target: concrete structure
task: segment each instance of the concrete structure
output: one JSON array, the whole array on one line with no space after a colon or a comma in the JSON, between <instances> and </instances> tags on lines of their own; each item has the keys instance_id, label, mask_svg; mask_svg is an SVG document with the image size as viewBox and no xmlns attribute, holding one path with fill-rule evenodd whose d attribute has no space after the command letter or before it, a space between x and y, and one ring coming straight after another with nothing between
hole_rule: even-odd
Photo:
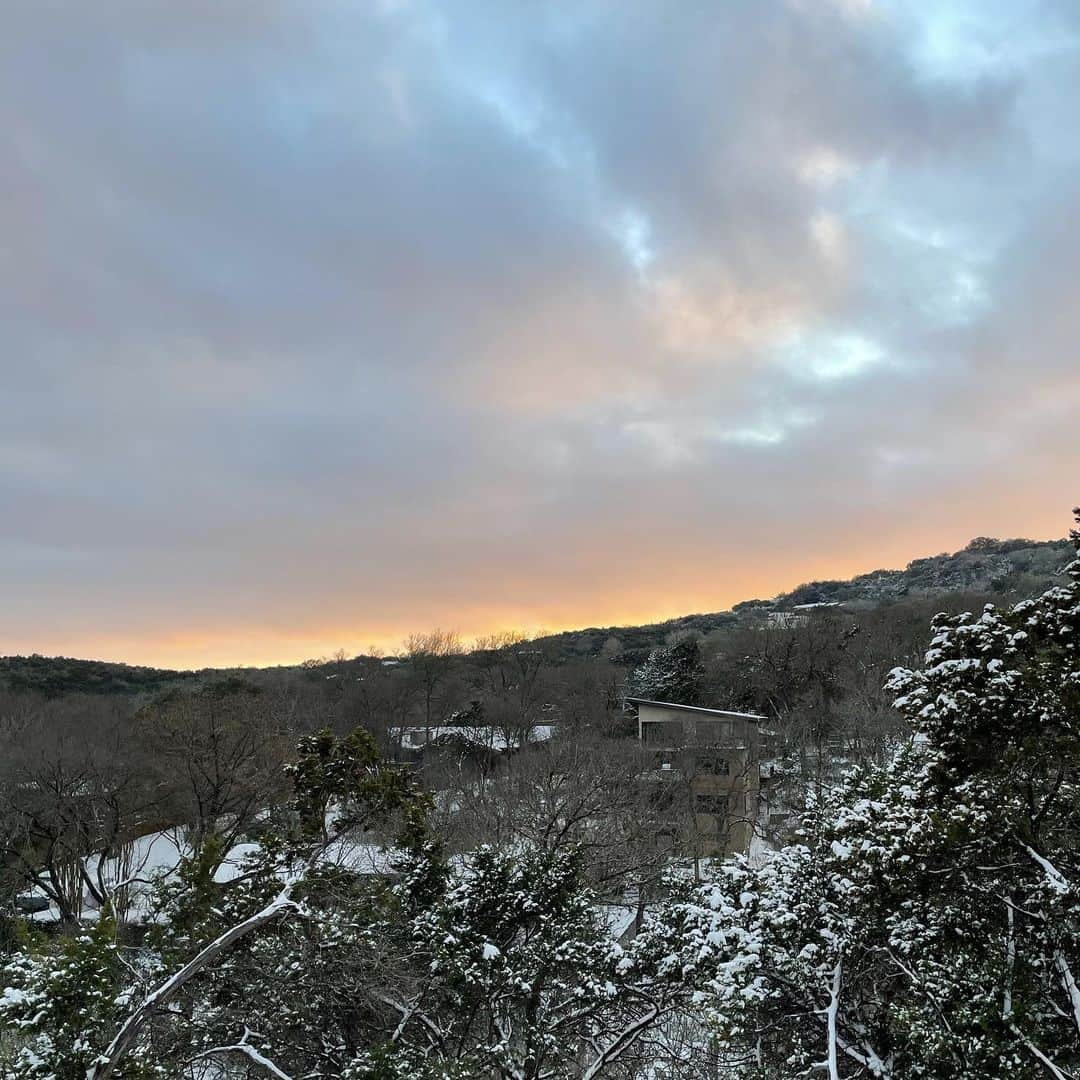
<instances>
[{"instance_id":1,"label":"concrete structure","mask_svg":"<svg viewBox=\"0 0 1080 1080\"><path fill-rule=\"evenodd\" d=\"M656 802L663 807L668 824L664 831L674 846L685 847L692 856L712 856L748 851L758 813L760 740L759 724L766 718L758 715L697 707L630 697L626 703L637 708L639 741L649 754L652 767L642 778L657 785Z\"/></svg>"}]
</instances>

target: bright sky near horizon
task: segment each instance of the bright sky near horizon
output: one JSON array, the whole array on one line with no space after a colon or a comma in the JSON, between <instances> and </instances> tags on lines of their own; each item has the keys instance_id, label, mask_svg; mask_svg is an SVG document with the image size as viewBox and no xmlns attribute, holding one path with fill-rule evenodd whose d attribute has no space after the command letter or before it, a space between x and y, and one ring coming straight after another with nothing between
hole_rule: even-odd
<instances>
[{"instance_id":1,"label":"bright sky near horizon","mask_svg":"<svg viewBox=\"0 0 1080 1080\"><path fill-rule=\"evenodd\" d=\"M411 630L602 625L670 617L960 547L975 534L1063 536L1080 493L1080 5L1068 0L758 0L742 3L577 0L571 3L288 0L14 0L0 37L0 654L39 652L182 666L291 662L340 648L391 647Z\"/></svg>"}]
</instances>

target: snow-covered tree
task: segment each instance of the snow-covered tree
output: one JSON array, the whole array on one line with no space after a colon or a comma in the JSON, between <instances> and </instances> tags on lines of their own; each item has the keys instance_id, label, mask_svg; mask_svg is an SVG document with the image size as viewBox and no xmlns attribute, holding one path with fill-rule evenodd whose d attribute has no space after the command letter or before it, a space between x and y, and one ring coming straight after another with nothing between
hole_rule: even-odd
<instances>
[{"instance_id":1,"label":"snow-covered tree","mask_svg":"<svg viewBox=\"0 0 1080 1080\"><path fill-rule=\"evenodd\" d=\"M375 1070L393 1065L393 1076L435 1075L442 1076L487 1076L516 1080L626 1075L622 1070L639 1058L644 1038L676 1007L685 988L680 972L659 972L649 951L623 947L613 940L595 896L585 883L579 851L530 847L511 853L483 846L441 876L441 889L431 894L432 875L422 856L412 862L395 891L406 917L385 929L399 938L402 957L409 957L414 972L411 990L404 996L383 995L391 1011L387 1043L365 1059L366 1072L356 1065L356 1077L383 1075ZM417 881L425 882L419 904Z\"/></svg>"},{"instance_id":2,"label":"snow-covered tree","mask_svg":"<svg viewBox=\"0 0 1080 1080\"><path fill-rule=\"evenodd\" d=\"M687 994L680 972L660 969L650 951L615 942L597 898L588 886L582 850L569 845L521 845L509 852L487 847L448 860L427 825L428 804L399 772L380 766L362 735L339 741L321 734L302 741L293 775L300 828L291 836L267 834L231 880L220 881L206 869L221 862L212 851L205 862L197 854L161 885L152 926L141 949L122 948L104 920L92 934L14 960L5 973L0 1013L26 1045L9 1070L16 1080L247 1075L246 1070L287 1078L494 1077L516 1080L620 1076L646 1052L646 1039ZM391 876L367 874L344 856L340 829L399 809L405 813ZM332 820L330 836L319 824Z\"/></svg>"},{"instance_id":3,"label":"snow-covered tree","mask_svg":"<svg viewBox=\"0 0 1080 1080\"><path fill-rule=\"evenodd\" d=\"M627 695L636 697L682 704L698 704L703 674L699 645L695 638L687 638L671 646L655 648L644 663L632 670L627 682Z\"/></svg>"},{"instance_id":4,"label":"snow-covered tree","mask_svg":"<svg viewBox=\"0 0 1080 1080\"><path fill-rule=\"evenodd\" d=\"M131 1001L126 989L127 973L115 936L115 923L103 917L86 931L61 942L57 949L26 950L13 955L0 969L0 1073L15 1080L82 1080L97 1053L92 1033L119 1023ZM153 1075L143 1071L144 1063L133 1055L128 1076Z\"/></svg>"},{"instance_id":5,"label":"snow-covered tree","mask_svg":"<svg viewBox=\"0 0 1080 1080\"><path fill-rule=\"evenodd\" d=\"M1069 582L1003 612L988 607L980 616L939 617L923 669L893 672L897 706L913 726L913 744L887 765L857 772L835 805L815 808L804 821L805 843L781 851L762 869L733 861L693 898L664 911L647 933L679 944L676 952L703 982L713 1023L729 1050L742 1056L738 1075L785 1077L820 1072L830 1077L1072 1077L1080 1066L1080 576L1080 558L1069 567Z\"/></svg>"},{"instance_id":6,"label":"snow-covered tree","mask_svg":"<svg viewBox=\"0 0 1080 1080\"><path fill-rule=\"evenodd\" d=\"M349 969L355 986L358 956L367 959L365 929L375 920L361 872L338 864L349 832L424 803L405 771L380 763L371 738L361 730L339 741L324 731L299 741L299 757L291 770L299 829L292 835L268 833L232 879L219 881L212 871L221 860L204 845L161 885L146 948L125 948L116 940L107 917L90 933L19 955L7 965L0 983L0 1019L20 1033L21 1048L5 1074L14 1078L176 1076L184 1063L266 1055L261 1029L271 1022L276 1047L296 1035L296 1060L303 1064L325 1044L349 1048L331 996L347 981L340 969ZM360 939L363 948L342 948Z\"/></svg>"}]
</instances>

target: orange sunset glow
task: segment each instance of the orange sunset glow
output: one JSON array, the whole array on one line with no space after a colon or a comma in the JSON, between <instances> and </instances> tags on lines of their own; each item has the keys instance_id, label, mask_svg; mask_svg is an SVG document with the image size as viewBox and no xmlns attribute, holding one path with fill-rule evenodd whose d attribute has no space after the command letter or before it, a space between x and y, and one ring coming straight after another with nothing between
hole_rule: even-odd
<instances>
[{"instance_id":1,"label":"orange sunset glow","mask_svg":"<svg viewBox=\"0 0 1080 1080\"><path fill-rule=\"evenodd\" d=\"M654 622L961 548L975 535L1062 537L1080 489L1080 365L1075 357L1080 191L1072 97L1059 76L1075 61L1066 27L1013 19L1008 6L821 2L692 10L676 5L505 8L404 4L147 5L20 7L0 43L5 129L0 280L6 335L0 373L0 654L69 655L181 668L289 664L342 649L395 651L410 632L450 626L467 638L501 629L548 630Z\"/></svg>"},{"instance_id":2,"label":"orange sunset glow","mask_svg":"<svg viewBox=\"0 0 1080 1080\"><path fill-rule=\"evenodd\" d=\"M82 0L13 0L0 38L0 1080L468 1080L994 1080L1080 1077L1080 0Z\"/></svg>"}]
</instances>

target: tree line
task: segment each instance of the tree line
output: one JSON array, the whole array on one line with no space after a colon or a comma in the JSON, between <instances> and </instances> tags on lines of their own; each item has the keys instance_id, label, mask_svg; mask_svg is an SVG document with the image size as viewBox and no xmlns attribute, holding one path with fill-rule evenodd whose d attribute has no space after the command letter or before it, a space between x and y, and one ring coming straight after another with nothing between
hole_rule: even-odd
<instances>
[{"instance_id":1,"label":"tree line","mask_svg":"<svg viewBox=\"0 0 1080 1080\"><path fill-rule=\"evenodd\" d=\"M156 890L152 916L138 937L124 933L107 898L99 918L75 934L47 940L25 936L11 947L0 978L3 1065L12 1078L209 1077L442 1078L676 1078L776 1080L798 1076L1069 1079L1080 1063L1080 556L1060 584L1027 601L932 619L928 648L916 664L892 669L887 690L910 735L889 756L859 763L799 815L797 837L764 860L726 859L699 881L675 863L649 881L633 934L613 925L600 869L613 854L609 816L565 802L552 764L525 786L533 802L503 839L453 850L441 827L439 796L411 769L386 762L370 732L318 730L297 739L281 778L280 808L233 877L219 881L204 853L220 841L213 831ZM639 671L640 678L707 677L691 648ZM389 862L375 874L350 861L347 844L383 837ZM622 865L612 873L645 886L642 867Z\"/></svg>"},{"instance_id":2,"label":"tree line","mask_svg":"<svg viewBox=\"0 0 1080 1080\"><path fill-rule=\"evenodd\" d=\"M574 658L517 634L487 638L469 649L450 631L413 636L395 658L341 656L302 667L207 680L139 696L7 694L0 696L0 881L6 898L0 924L0 1062L11 1077L501 1077L518 1080L546 1077L1071 1076L1078 1067L1077 919L1080 836L1080 562L1035 599L993 604L999 597L901 598L868 610L821 609L794 623L749 623L674 637L631 665L612 655ZM622 704L627 694L762 713L785 825L767 862L737 858L695 873L656 846L659 807L640 779L647 763ZM512 734L542 723L556 727L555 739L507 758L461 748L407 766L391 761L395 729L490 725ZM140 835L174 829L182 857L166 876L123 864ZM23 919L16 902L31 890L60 915L59 933ZM135 916L128 903L137 878L149 905Z\"/></svg>"}]
</instances>

